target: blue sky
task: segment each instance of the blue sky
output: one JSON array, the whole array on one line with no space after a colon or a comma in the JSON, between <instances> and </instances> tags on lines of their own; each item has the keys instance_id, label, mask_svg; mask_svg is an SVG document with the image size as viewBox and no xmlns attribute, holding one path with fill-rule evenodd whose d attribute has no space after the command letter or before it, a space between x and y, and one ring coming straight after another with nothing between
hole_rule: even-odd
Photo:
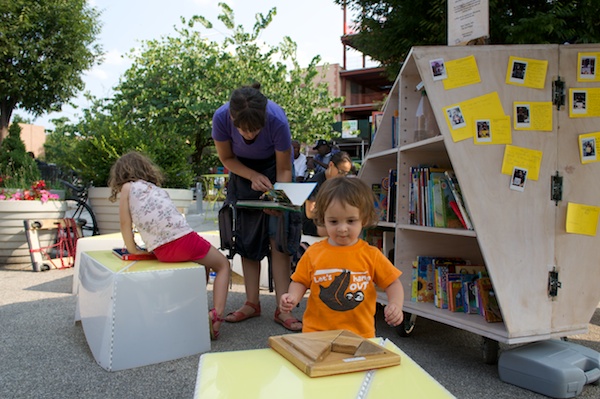
<instances>
[{"instance_id":1,"label":"blue sky","mask_svg":"<svg viewBox=\"0 0 600 399\"><path fill-rule=\"evenodd\" d=\"M224 37L220 32L227 31L217 18L220 9L217 0L91 0L91 4L101 11L102 30L99 39L105 53L104 62L84 74L85 90L98 97L110 96L120 77L130 64L130 60L124 57L130 50L139 46L140 42L174 34L174 26L180 26L180 17L203 16L212 22L216 29L204 32L213 40L219 41ZM298 44L298 59L303 67L317 54L327 63L343 63L343 47L339 39L343 33L343 12L340 6L335 5L332 0L305 0L301 1L281 0L228 0L224 1L233 9L236 25L242 24L246 31L250 31L255 21L255 14L259 12L265 14L273 7L277 7L277 14L268 28L263 32L261 40L270 45L278 44L284 36L288 36ZM54 113L34 119L29 115L24 115L33 120L34 124L43 126L50 129L54 126L48 121L61 116L66 116L74 123L82 113L80 109L89 106L82 94L72 101L78 105L79 110L64 105L62 113ZM349 56L347 63L349 69L360 67L360 56ZM20 110L17 114L23 114Z\"/></svg>"}]
</instances>

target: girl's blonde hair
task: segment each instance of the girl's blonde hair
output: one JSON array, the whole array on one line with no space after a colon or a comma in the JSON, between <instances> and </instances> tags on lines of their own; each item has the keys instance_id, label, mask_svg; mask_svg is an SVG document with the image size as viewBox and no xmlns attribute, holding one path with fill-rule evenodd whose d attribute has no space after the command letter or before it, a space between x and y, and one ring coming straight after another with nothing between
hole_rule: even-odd
<instances>
[{"instance_id":1,"label":"girl's blonde hair","mask_svg":"<svg viewBox=\"0 0 600 399\"><path fill-rule=\"evenodd\" d=\"M375 200L374 194L367 184L358 178L350 177L350 178L338 177L325 180L316 196L315 223L323 227L325 212L332 202L337 201L344 205L349 205L359 209L363 227L368 227L376 224L378 219L374 204Z\"/></svg>"},{"instance_id":2,"label":"girl's blonde hair","mask_svg":"<svg viewBox=\"0 0 600 399\"><path fill-rule=\"evenodd\" d=\"M159 167L148 157L137 151L130 151L118 159L111 168L108 184L111 189L111 194L109 198L110 202L115 202L118 194L125 183L142 180L152 183L158 186L162 184L164 177Z\"/></svg>"}]
</instances>

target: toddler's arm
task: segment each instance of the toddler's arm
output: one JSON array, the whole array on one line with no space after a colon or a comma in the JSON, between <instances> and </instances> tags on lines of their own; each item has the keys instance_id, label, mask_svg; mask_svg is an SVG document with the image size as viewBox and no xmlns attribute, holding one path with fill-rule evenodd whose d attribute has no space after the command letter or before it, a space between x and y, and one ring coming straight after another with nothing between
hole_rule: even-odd
<instances>
[{"instance_id":1,"label":"toddler's arm","mask_svg":"<svg viewBox=\"0 0 600 399\"><path fill-rule=\"evenodd\" d=\"M280 299L279 307L282 312L291 312L293 309L299 302L304 295L307 289L305 286L299 283L292 281L289 286L288 293L283 294Z\"/></svg>"},{"instance_id":2,"label":"toddler's arm","mask_svg":"<svg viewBox=\"0 0 600 399\"><path fill-rule=\"evenodd\" d=\"M403 287L399 279L396 279L393 283L388 286L385 290L388 300L388 305L385 307L384 312L385 321L392 326L397 326L402 323L404 317L403 313L403 309L404 293Z\"/></svg>"}]
</instances>

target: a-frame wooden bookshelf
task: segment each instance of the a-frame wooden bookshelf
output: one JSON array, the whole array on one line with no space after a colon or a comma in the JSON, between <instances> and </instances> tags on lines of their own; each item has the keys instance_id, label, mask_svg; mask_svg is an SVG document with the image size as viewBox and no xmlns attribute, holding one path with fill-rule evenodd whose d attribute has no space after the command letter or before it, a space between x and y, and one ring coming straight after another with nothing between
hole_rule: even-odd
<instances>
[{"instance_id":1,"label":"a-frame wooden bookshelf","mask_svg":"<svg viewBox=\"0 0 600 399\"><path fill-rule=\"evenodd\" d=\"M390 168L398 168L396 222L381 222L380 227L394 231L385 233L385 249L395 248L395 266L402 270L405 294L405 311L463 329L500 342L514 344L584 333L600 299L600 273L599 236L566 233L566 212L569 203L600 206L600 162L583 164L580 159L578 135L600 131L600 117L570 118L569 88L591 88L600 90L600 80L578 81L581 53L600 53L599 45L513 45L506 46L416 47L412 49L395 83L385 107L383 119L358 176L370 184L380 182ZM411 270L417 256L452 256L467 258L474 264L483 264L487 267L504 319L503 323L488 323L480 316L442 310L429 303L411 302ZM476 145L473 139L454 141L443 109L493 92L497 93L505 115L510 116L512 145L543 152L537 180L528 179L525 189L521 192L509 189L510 176L501 172L506 144ZM425 164L454 169L474 226L474 230L427 227L410 224L408 213L409 167ZM565 104L560 106L553 104L547 118L552 117L552 131L514 130L513 102L553 102L562 92L553 93L553 84L560 79L564 86ZM434 80L429 61L442 58L445 62L474 57L481 82L446 90L442 80ZM509 57L547 61L543 89L506 83ZM421 93L416 87L422 82L442 135L415 141L415 117ZM551 181L557 173L562 177L562 200L552 200ZM392 117L397 113L398 119L395 124L398 137L392 141ZM549 285L560 283L556 296L549 295ZM379 299L385 303L385 295Z\"/></svg>"}]
</instances>

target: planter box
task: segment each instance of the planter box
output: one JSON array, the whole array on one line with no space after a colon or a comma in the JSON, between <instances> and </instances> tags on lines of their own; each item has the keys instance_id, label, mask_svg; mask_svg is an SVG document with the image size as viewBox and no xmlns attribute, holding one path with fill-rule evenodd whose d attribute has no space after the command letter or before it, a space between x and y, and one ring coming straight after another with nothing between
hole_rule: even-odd
<instances>
[{"instance_id":1,"label":"planter box","mask_svg":"<svg viewBox=\"0 0 600 399\"><path fill-rule=\"evenodd\" d=\"M26 219L45 219L64 218L66 209L66 203L62 201L47 201L45 204L40 201L0 201L0 266L4 267L7 266L22 268L32 267L28 244L23 221ZM40 245L45 246L52 245L56 236L56 232L52 231L42 231L40 234Z\"/></svg>"},{"instance_id":2,"label":"planter box","mask_svg":"<svg viewBox=\"0 0 600 399\"><path fill-rule=\"evenodd\" d=\"M108 200L111 192L109 187L93 187L89 189L89 201L96 218L97 223L99 228L100 234L108 234L120 232L119 211L119 204L118 199L113 203ZM175 204L183 214L187 214L190 205L193 199L193 194L191 190L183 189L166 189Z\"/></svg>"}]
</instances>

